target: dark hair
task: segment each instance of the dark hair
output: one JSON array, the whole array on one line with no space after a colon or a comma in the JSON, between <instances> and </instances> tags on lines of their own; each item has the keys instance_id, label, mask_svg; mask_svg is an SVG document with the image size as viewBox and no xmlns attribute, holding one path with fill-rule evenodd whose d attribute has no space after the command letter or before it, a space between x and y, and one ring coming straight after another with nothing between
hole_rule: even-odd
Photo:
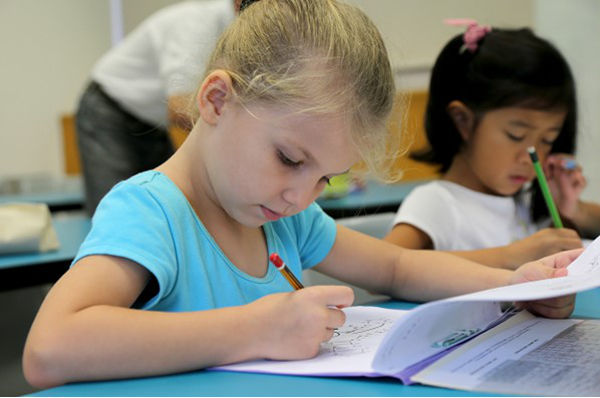
<instances>
[{"instance_id":1,"label":"dark hair","mask_svg":"<svg viewBox=\"0 0 600 398\"><path fill-rule=\"evenodd\" d=\"M413 159L439 165L441 173L447 171L461 147L463 140L447 111L448 104L454 100L461 101L474 112L477 123L485 113L492 110L510 106L541 110L564 109L567 115L559 135L550 152L574 153L577 125L577 110L575 84L569 65L557 49L549 42L536 36L530 29L502 29L494 28L478 42L478 48L473 52L460 50L464 43L462 34L456 36L449 41L438 56L432 71L429 90L429 96L425 116L425 128L430 147L424 151L412 154ZM543 215L543 203L538 191L534 196L533 214L535 221ZM534 192L540 190L535 182ZM542 206L537 205L538 200Z\"/></svg>"},{"instance_id":2,"label":"dark hair","mask_svg":"<svg viewBox=\"0 0 600 398\"><path fill-rule=\"evenodd\" d=\"M253 3L257 2L259 0L241 0L240 4L239 9L240 12L244 10L246 8Z\"/></svg>"}]
</instances>

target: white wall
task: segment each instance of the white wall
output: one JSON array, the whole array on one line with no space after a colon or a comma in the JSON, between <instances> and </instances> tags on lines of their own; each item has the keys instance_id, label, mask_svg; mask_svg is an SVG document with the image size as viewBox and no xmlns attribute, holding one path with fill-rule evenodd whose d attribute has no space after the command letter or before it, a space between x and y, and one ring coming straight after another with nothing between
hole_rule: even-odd
<instances>
[{"instance_id":1,"label":"white wall","mask_svg":"<svg viewBox=\"0 0 600 398\"><path fill-rule=\"evenodd\" d=\"M56 0L48 1L26 0L1 0L0 5L0 46L2 53L0 64L0 175L11 175L23 173L42 172L60 173L63 169L61 132L59 117L63 112L73 112L77 98L93 62L109 46L108 23L108 5L107 1L87 0Z\"/></svg>"},{"instance_id":2,"label":"white wall","mask_svg":"<svg viewBox=\"0 0 600 398\"><path fill-rule=\"evenodd\" d=\"M536 12L535 25L539 34L551 40L565 56L571 65L577 83L579 107L579 126L577 148L577 156L584 167L584 173L588 180L588 187L582 196L587 199L600 202L600 157L598 153L600 145L600 0L581 0L567 2L562 0L536 0L535 5Z\"/></svg>"},{"instance_id":3,"label":"white wall","mask_svg":"<svg viewBox=\"0 0 600 398\"><path fill-rule=\"evenodd\" d=\"M39 172L63 173L63 156L59 118L62 113L74 112L79 94L85 83L93 63L110 47L109 0L1 0L0 5L0 47L3 51L0 69L0 176ZM399 87L426 88L428 70L441 46L461 29L442 24L442 19L452 17L470 17L487 24L507 27L536 26L546 36L551 37L565 53L575 70L581 94L582 124L580 160L591 177L591 170L598 170L598 159L593 151L598 144L598 124L591 119L598 107L598 63L599 11L600 3L596 0L458 0L348 0L364 9L380 28L399 74ZM122 0L126 32L130 30L152 12L177 0ZM588 192L599 192L600 176L592 180Z\"/></svg>"},{"instance_id":4,"label":"white wall","mask_svg":"<svg viewBox=\"0 0 600 398\"><path fill-rule=\"evenodd\" d=\"M484 24L507 27L530 26L533 21L533 9L531 0L409 0L347 0L351 3L360 7L372 18L379 28L384 38L394 64L401 67L430 67L442 46L453 36L464 29L443 24L444 19L451 18L473 18Z\"/></svg>"}]
</instances>

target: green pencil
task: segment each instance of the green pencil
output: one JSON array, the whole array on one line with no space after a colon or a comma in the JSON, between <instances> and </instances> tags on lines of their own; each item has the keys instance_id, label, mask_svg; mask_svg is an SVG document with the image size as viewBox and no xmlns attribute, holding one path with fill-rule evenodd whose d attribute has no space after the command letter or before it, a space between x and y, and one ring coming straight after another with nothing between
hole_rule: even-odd
<instances>
[{"instance_id":1,"label":"green pencil","mask_svg":"<svg viewBox=\"0 0 600 398\"><path fill-rule=\"evenodd\" d=\"M542 193L551 216L554 224L555 228L563 228L563 224L549 189L548 184L535 149L534 147L529 147L528 151L532 161Z\"/></svg>"}]
</instances>

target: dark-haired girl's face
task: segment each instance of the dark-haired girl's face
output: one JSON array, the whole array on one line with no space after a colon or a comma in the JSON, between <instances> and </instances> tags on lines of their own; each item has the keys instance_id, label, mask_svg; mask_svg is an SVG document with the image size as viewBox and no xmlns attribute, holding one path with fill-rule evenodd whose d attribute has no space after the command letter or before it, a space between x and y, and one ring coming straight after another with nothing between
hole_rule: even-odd
<instances>
[{"instance_id":1,"label":"dark-haired girl's face","mask_svg":"<svg viewBox=\"0 0 600 398\"><path fill-rule=\"evenodd\" d=\"M514 107L510 107L489 111L482 115L474 129L467 139L460 155L467 166L460 178L464 180L459 183L477 191L491 194L507 196L515 194L528 182L535 178L535 172L527 150L529 146L534 146L542 163L550 152L554 142L560 134L566 115L566 111L559 110L551 111L545 111Z\"/></svg>"}]
</instances>

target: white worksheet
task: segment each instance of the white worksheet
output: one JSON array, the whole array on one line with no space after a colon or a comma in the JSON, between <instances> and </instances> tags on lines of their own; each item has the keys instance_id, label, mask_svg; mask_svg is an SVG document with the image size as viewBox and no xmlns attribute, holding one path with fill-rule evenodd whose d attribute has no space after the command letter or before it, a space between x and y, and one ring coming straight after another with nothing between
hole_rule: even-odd
<instances>
[{"instance_id":1,"label":"white worksheet","mask_svg":"<svg viewBox=\"0 0 600 398\"><path fill-rule=\"evenodd\" d=\"M511 394L522 394L529 395L538 394L580 396L600 396L600 320L577 320L573 319L555 320L536 317L526 312L521 312L494 329L464 345L414 376L413 380L421 383L453 388Z\"/></svg>"}]
</instances>

